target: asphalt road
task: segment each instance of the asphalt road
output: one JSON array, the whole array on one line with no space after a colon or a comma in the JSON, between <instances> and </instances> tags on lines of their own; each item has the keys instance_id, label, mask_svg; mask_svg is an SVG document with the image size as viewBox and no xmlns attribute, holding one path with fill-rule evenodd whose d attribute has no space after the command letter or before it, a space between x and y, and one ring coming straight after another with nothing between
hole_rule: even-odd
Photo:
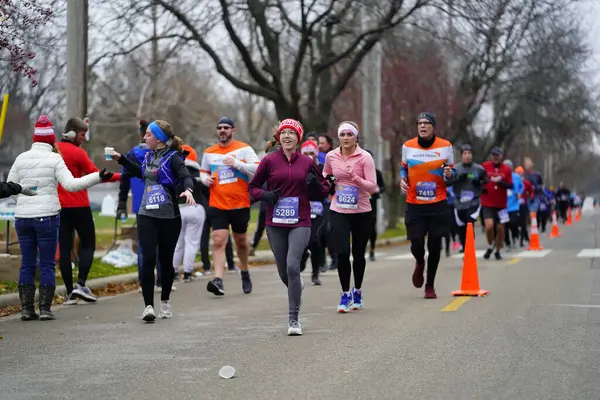
<instances>
[{"instance_id":1,"label":"asphalt road","mask_svg":"<svg viewBox=\"0 0 600 400\"><path fill-rule=\"evenodd\" d=\"M225 280L226 296L218 298L205 291L205 278L182 285L172 297L174 318L144 325L140 318L143 306L140 293L132 293L102 300L98 304L56 307L57 321L24 323L13 316L0 321L0 398L5 399L339 399L585 399L600 399L600 262L581 250L600 248L600 215L591 215L571 227L561 227L564 236L558 239L541 238L544 253L506 253L503 261L479 259L480 286L491 291L489 297L457 301L449 294L460 287L461 257L442 258L436 286L439 299L424 301L422 290L411 287L412 260L402 257L409 252L408 247L382 248L377 261L368 264L364 287L366 309L343 315L335 313L340 289L336 273L325 273L323 287L306 286L301 317L305 336L292 338L286 335L287 311L286 290L272 266L253 270L254 293L242 295L239 277L231 273ZM219 378L218 370L226 364L237 368L237 377L229 380Z\"/></svg>"}]
</instances>

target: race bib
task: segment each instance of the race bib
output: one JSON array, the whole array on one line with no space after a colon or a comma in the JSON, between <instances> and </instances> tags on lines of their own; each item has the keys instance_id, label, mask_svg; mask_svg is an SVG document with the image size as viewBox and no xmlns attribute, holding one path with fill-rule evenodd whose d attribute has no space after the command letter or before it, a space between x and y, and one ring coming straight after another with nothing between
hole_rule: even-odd
<instances>
[{"instance_id":1,"label":"race bib","mask_svg":"<svg viewBox=\"0 0 600 400\"><path fill-rule=\"evenodd\" d=\"M313 219L317 217L322 215L324 210L323 205L321 202L315 202L311 201L310 203L311 209L311 219Z\"/></svg>"},{"instance_id":2,"label":"race bib","mask_svg":"<svg viewBox=\"0 0 600 400\"><path fill-rule=\"evenodd\" d=\"M540 203L540 208L539 206L540 211L546 211L547 209L547 205L544 203Z\"/></svg>"},{"instance_id":3,"label":"race bib","mask_svg":"<svg viewBox=\"0 0 600 400\"><path fill-rule=\"evenodd\" d=\"M159 209L160 205L167 204L168 200L168 196L163 186L161 185L152 185L146 188L146 209L150 210L151 209Z\"/></svg>"},{"instance_id":4,"label":"race bib","mask_svg":"<svg viewBox=\"0 0 600 400\"><path fill-rule=\"evenodd\" d=\"M358 209L358 188L354 186L342 185L338 185L336 188L336 200L337 204L340 208L349 209Z\"/></svg>"},{"instance_id":5,"label":"race bib","mask_svg":"<svg viewBox=\"0 0 600 400\"><path fill-rule=\"evenodd\" d=\"M235 176L235 171L233 167L227 165L223 165L218 168L218 180L220 185L234 183L232 182L237 182L237 178Z\"/></svg>"},{"instance_id":6,"label":"race bib","mask_svg":"<svg viewBox=\"0 0 600 400\"><path fill-rule=\"evenodd\" d=\"M417 200L426 201L430 201L435 200L436 196L436 182L418 182L416 186Z\"/></svg>"},{"instance_id":7,"label":"race bib","mask_svg":"<svg viewBox=\"0 0 600 400\"><path fill-rule=\"evenodd\" d=\"M501 224L504 224L509 222L509 217L508 213L506 209L505 209L498 211L498 216Z\"/></svg>"},{"instance_id":8,"label":"race bib","mask_svg":"<svg viewBox=\"0 0 600 400\"><path fill-rule=\"evenodd\" d=\"M279 200L275 206L273 213L272 222L282 224L294 224L298 223L299 219L299 197L284 197L279 199Z\"/></svg>"},{"instance_id":9,"label":"race bib","mask_svg":"<svg viewBox=\"0 0 600 400\"><path fill-rule=\"evenodd\" d=\"M463 190L460 194L460 202L462 203L466 203L471 202L474 198L474 193L473 191Z\"/></svg>"}]
</instances>

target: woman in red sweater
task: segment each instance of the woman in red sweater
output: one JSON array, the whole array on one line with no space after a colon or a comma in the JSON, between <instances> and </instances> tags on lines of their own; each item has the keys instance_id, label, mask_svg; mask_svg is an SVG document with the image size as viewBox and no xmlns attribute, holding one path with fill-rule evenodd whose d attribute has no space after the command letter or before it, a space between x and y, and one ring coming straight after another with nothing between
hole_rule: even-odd
<instances>
[{"instance_id":1,"label":"woman in red sweater","mask_svg":"<svg viewBox=\"0 0 600 400\"><path fill-rule=\"evenodd\" d=\"M95 227L87 190L70 193L59 184L58 189L59 200L62 208L60 215L59 244L60 257L59 264L61 273L67 292L65 304L77 304L77 297L87 302L97 302L96 298L85 284L92 265L96 246ZM90 159L86 151L80 147L85 140L85 135L88 130L88 126L83 120L76 118L70 118L65 125L62 141L55 143L67 167L75 178L81 177L99 170ZM77 284L73 287L71 256L74 244L74 234L76 230L80 240L78 278ZM108 182L118 182L121 174L115 173Z\"/></svg>"}]
</instances>

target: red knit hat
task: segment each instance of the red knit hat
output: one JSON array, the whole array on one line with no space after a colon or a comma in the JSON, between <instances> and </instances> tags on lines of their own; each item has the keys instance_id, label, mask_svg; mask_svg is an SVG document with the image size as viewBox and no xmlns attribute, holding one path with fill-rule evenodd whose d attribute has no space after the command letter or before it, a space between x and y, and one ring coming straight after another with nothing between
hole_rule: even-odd
<instances>
[{"instance_id":1,"label":"red knit hat","mask_svg":"<svg viewBox=\"0 0 600 400\"><path fill-rule=\"evenodd\" d=\"M39 142L46 143L51 145L55 145L56 138L53 127L52 123L46 115L41 115L35 125L35 128L33 138L33 142Z\"/></svg>"},{"instance_id":2,"label":"red knit hat","mask_svg":"<svg viewBox=\"0 0 600 400\"><path fill-rule=\"evenodd\" d=\"M298 141L300 141L303 135L303 128L300 122L294 119L284 119L280 124L278 129L277 130L277 139L279 142L279 134L283 129L287 129L287 128L291 129L296 133L298 137Z\"/></svg>"},{"instance_id":3,"label":"red knit hat","mask_svg":"<svg viewBox=\"0 0 600 400\"><path fill-rule=\"evenodd\" d=\"M301 153L304 154L312 153L316 155L317 153L318 155L318 149L316 145L313 141L309 140L306 140L301 146Z\"/></svg>"}]
</instances>

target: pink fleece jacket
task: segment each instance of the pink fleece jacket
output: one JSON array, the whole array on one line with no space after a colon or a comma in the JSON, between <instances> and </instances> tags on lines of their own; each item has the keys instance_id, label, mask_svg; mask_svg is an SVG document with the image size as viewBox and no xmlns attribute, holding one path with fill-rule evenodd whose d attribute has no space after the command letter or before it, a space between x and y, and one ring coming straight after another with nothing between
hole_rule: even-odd
<instances>
[{"instance_id":1,"label":"pink fleece jacket","mask_svg":"<svg viewBox=\"0 0 600 400\"><path fill-rule=\"evenodd\" d=\"M372 156L366 151L357 146L355 152L347 158L342 155L341 148L339 147L327 153L323 173L324 177L332 173L336 179L336 191L330 209L340 213L362 213L371 211L371 205L369 199L370 194L375 193L377 189L376 176L376 169ZM347 171L347 166L351 167L350 172Z\"/></svg>"}]
</instances>

